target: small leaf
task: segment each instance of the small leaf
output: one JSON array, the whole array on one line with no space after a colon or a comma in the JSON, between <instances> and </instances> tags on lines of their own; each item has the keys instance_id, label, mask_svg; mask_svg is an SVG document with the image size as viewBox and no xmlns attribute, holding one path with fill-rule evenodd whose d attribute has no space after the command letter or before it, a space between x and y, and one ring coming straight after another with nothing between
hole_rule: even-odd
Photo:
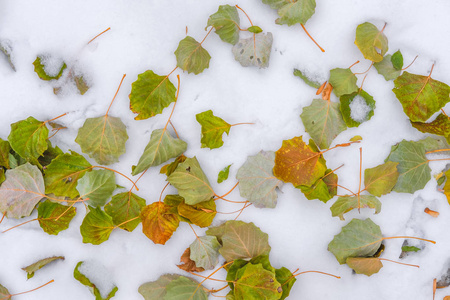
<instances>
[{"instance_id":1,"label":"small leaf","mask_svg":"<svg viewBox=\"0 0 450 300\"><path fill-rule=\"evenodd\" d=\"M232 51L234 55L236 61L238 61L243 67L256 66L260 68L267 68L269 65L270 56L273 40L272 33L269 32L265 34L259 34L254 37L252 37L245 39L240 39L238 43L233 46Z\"/></svg>"},{"instance_id":2,"label":"small leaf","mask_svg":"<svg viewBox=\"0 0 450 300\"><path fill-rule=\"evenodd\" d=\"M130 191L114 195L109 203L104 208L106 213L112 217L113 222L116 226L120 224L125 223L119 227L130 232L134 230L141 221L140 218L134 220L129 222L126 222L139 216L142 208L146 206L146 200L138 196Z\"/></svg>"},{"instance_id":3,"label":"small leaf","mask_svg":"<svg viewBox=\"0 0 450 300\"><path fill-rule=\"evenodd\" d=\"M53 261L61 259L63 260L66 258L63 256L55 256L53 257L45 258L38 261L26 267L22 268L26 273L27 271L27 279L29 279L33 277L35 272Z\"/></svg>"},{"instance_id":4,"label":"small leaf","mask_svg":"<svg viewBox=\"0 0 450 300\"><path fill-rule=\"evenodd\" d=\"M10 169L11 168L10 164L10 160L9 156L10 156L11 147L8 141L7 141L0 139L0 166L6 168L6 169Z\"/></svg>"},{"instance_id":5,"label":"small leaf","mask_svg":"<svg viewBox=\"0 0 450 300\"><path fill-rule=\"evenodd\" d=\"M143 228L143 233L156 244L163 244L163 245L167 242L178 227L180 222L176 214L172 213L171 210L172 207L165 204L161 202L155 202L143 208L141 212L141 216Z\"/></svg>"},{"instance_id":6,"label":"small leaf","mask_svg":"<svg viewBox=\"0 0 450 300\"><path fill-rule=\"evenodd\" d=\"M9 40L0 40L0 52L1 52L5 55L8 62L13 71L16 71L16 69L13 62L12 48ZM2 296L1 293L0 296Z\"/></svg>"},{"instance_id":7,"label":"small leaf","mask_svg":"<svg viewBox=\"0 0 450 300\"><path fill-rule=\"evenodd\" d=\"M312 200L317 199L325 203L334 197L337 193L337 189L338 177L336 174L332 173L330 169L328 169L323 177L317 180L311 187L305 186L298 186L308 200Z\"/></svg>"},{"instance_id":8,"label":"small leaf","mask_svg":"<svg viewBox=\"0 0 450 300\"><path fill-rule=\"evenodd\" d=\"M173 280L177 279L181 275L173 274L164 274L159 277L158 280L152 282L148 282L143 284L139 287L138 292L143 296L145 300L159 300L164 299L164 297L166 293L166 288L169 283Z\"/></svg>"},{"instance_id":9,"label":"small leaf","mask_svg":"<svg viewBox=\"0 0 450 300\"><path fill-rule=\"evenodd\" d=\"M405 252L417 252L421 250L421 249L414 246L402 246L402 251Z\"/></svg>"},{"instance_id":10,"label":"small leaf","mask_svg":"<svg viewBox=\"0 0 450 300\"><path fill-rule=\"evenodd\" d=\"M90 87L87 83L83 76L75 76L74 79L75 84L77 88L81 95L83 95L88 91Z\"/></svg>"},{"instance_id":11,"label":"small leaf","mask_svg":"<svg viewBox=\"0 0 450 300\"><path fill-rule=\"evenodd\" d=\"M176 100L176 89L167 76L159 76L150 70L147 71L138 75L138 79L132 83L132 89L129 96L130 100L130 109L139 115L134 118L137 120L141 120L149 118L161 113L164 109Z\"/></svg>"},{"instance_id":12,"label":"small leaf","mask_svg":"<svg viewBox=\"0 0 450 300\"><path fill-rule=\"evenodd\" d=\"M366 92L362 90L351 94L341 96L340 99L341 106L340 107L341 113L346 125L349 127L358 127L362 123L371 119L374 114L375 104L375 100Z\"/></svg>"},{"instance_id":13,"label":"small leaf","mask_svg":"<svg viewBox=\"0 0 450 300\"><path fill-rule=\"evenodd\" d=\"M203 72L207 68L209 67L209 62L211 57L207 51L202 47L201 43L199 43L193 38L189 36L185 36L187 37L181 40L175 52L174 51L177 61L177 66L181 68L181 69L190 73L198 74Z\"/></svg>"},{"instance_id":14,"label":"small leaf","mask_svg":"<svg viewBox=\"0 0 450 300\"><path fill-rule=\"evenodd\" d=\"M220 171L218 175L217 183L221 183L226 180L228 179L230 167L231 167L231 164L229 165Z\"/></svg>"},{"instance_id":15,"label":"small leaf","mask_svg":"<svg viewBox=\"0 0 450 300\"><path fill-rule=\"evenodd\" d=\"M393 54L391 58L391 61L393 66L396 70L401 71L403 66L403 58L402 54L399 49L398 51Z\"/></svg>"},{"instance_id":16,"label":"small leaf","mask_svg":"<svg viewBox=\"0 0 450 300\"><path fill-rule=\"evenodd\" d=\"M218 251L221 246L215 236L201 236L196 238L194 242L190 246L190 257L195 263L197 267L205 268L203 269L207 270L213 270L218 263L219 251Z\"/></svg>"},{"instance_id":17,"label":"small leaf","mask_svg":"<svg viewBox=\"0 0 450 300\"><path fill-rule=\"evenodd\" d=\"M40 203L38 207L38 220L41 227L44 231L49 234L56 235L61 231L65 230L68 228L71 221L74 217L76 213L76 208L73 206L71 207L57 203L47 200Z\"/></svg>"},{"instance_id":18,"label":"small leaf","mask_svg":"<svg viewBox=\"0 0 450 300\"><path fill-rule=\"evenodd\" d=\"M349 68L345 69L341 68L335 68L330 71L329 83L333 86L333 90L337 97L341 97L343 95L351 94L357 92L359 89L357 85L356 86L357 78Z\"/></svg>"},{"instance_id":19,"label":"small leaf","mask_svg":"<svg viewBox=\"0 0 450 300\"><path fill-rule=\"evenodd\" d=\"M383 57L388 49L388 42L387 38L382 31L379 31L376 26L368 22L358 25L356 32L356 36L355 43L358 47L366 59L368 59L374 62L378 62L382 61Z\"/></svg>"},{"instance_id":20,"label":"small leaf","mask_svg":"<svg viewBox=\"0 0 450 300\"><path fill-rule=\"evenodd\" d=\"M83 238L83 243L90 243L96 245L98 245L108 240L110 235L112 231L115 227L111 217L103 211L98 206L97 208L89 207L89 211L85 217L80 227L80 231Z\"/></svg>"},{"instance_id":21,"label":"small leaf","mask_svg":"<svg viewBox=\"0 0 450 300\"><path fill-rule=\"evenodd\" d=\"M104 206L116 188L115 175L113 171L107 170L93 170L85 175L78 181L77 185L77 189L80 194L80 197L90 199L86 202L90 205L94 207L100 206Z\"/></svg>"},{"instance_id":22,"label":"small leaf","mask_svg":"<svg viewBox=\"0 0 450 300\"><path fill-rule=\"evenodd\" d=\"M343 215L348 212L356 208L360 209L361 208L371 208L375 209L375 215L381 211L381 203L375 196L369 195L358 195L356 196L343 196L338 198L338 199L330 208L333 217L338 216L341 220L345 220L344 219Z\"/></svg>"},{"instance_id":23,"label":"small leaf","mask_svg":"<svg viewBox=\"0 0 450 300\"><path fill-rule=\"evenodd\" d=\"M319 89L321 85L321 84L314 79L305 74L300 70L296 69L295 68L293 73L295 77L296 76L300 78L308 85L316 89Z\"/></svg>"},{"instance_id":24,"label":"small leaf","mask_svg":"<svg viewBox=\"0 0 450 300\"><path fill-rule=\"evenodd\" d=\"M239 30L240 20L238 12L236 6L224 5L220 5L218 11L210 16L207 23L207 27L212 26L215 28L215 31L223 41L229 43L233 45L237 43L239 39Z\"/></svg>"},{"instance_id":25,"label":"small leaf","mask_svg":"<svg viewBox=\"0 0 450 300\"><path fill-rule=\"evenodd\" d=\"M195 280L184 276L179 276L178 278L171 281L166 287L166 295L164 296L164 300L183 300L187 299L192 300L208 300L208 295L205 291L204 287Z\"/></svg>"},{"instance_id":26,"label":"small leaf","mask_svg":"<svg viewBox=\"0 0 450 300\"><path fill-rule=\"evenodd\" d=\"M379 271L383 266L383 265L380 259L375 257L349 257L346 261L347 265L351 268L358 274L363 274L369 276L379 272Z\"/></svg>"},{"instance_id":27,"label":"small leaf","mask_svg":"<svg viewBox=\"0 0 450 300\"><path fill-rule=\"evenodd\" d=\"M291 272L291 271L284 267L275 270L276 278L276 279L281 285L283 291L280 300L282 300L286 299L289 295L292 288L297 279L294 276Z\"/></svg>"},{"instance_id":28,"label":"small leaf","mask_svg":"<svg viewBox=\"0 0 450 300\"><path fill-rule=\"evenodd\" d=\"M96 278L97 280L90 279L80 271L84 269L83 265L87 263L82 261L77 263L73 274L74 278L84 285L88 287L91 292L95 297L96 300L108 300L112 298L118 290L117 286L111 284L111 290L105 291L106 290L101 291L98 286L97 282L100 278ZM94 272L107 272L107 270L98 270L98 269ZM94 281L95 282L91 282L91 280Z\"/></svg>"},{"instance_id":29,"label":"small leaf","mask_svg":"<svg viewBox=\"0 0 450 300\"><path fill-rule=\"evenodd\" d=\"M62 76L63 72L67 67L67 66L62 60L57 69L58 70L50 70L53 72L48 72L49 65L48 67L49 64L58 63L57 59L47 55L43 56L38 56L34 62L33 63L34 67L34 71L36 72L40 79L45 80L49 80L58 79Z\"/></svg>"},{"instance_id":30,"label":"small leaf","mask_svg":"<svg viewBox=\"0 0 450 300\"><path fill-rule=\"evenodd\" d=\"M196 262L190 258L191 249L188 247L181 256L180 261L181 263L183 263L176 266L182 270L189 272L201 272L205 271L205 269L201 267L197 267Z\"/></svg>"},{"instance_id":31,"label":"small leaf","mask_svg":"<svg viewBox=\"0 0 450 300\"><path fill-rule=\"evenodd\" d=\"M248 30L248 31L252 33L257 34L263 32L263 30L258 26L252 26L246 29Z\"/></svg>"},{"instance_id":32,"label":"small leaf","mask_svg":"<svg viewBox=\"0 0 450 300\"><path fill-rule=\"evenodd\" d=\"M125 144L128 138L126 127L120 118L105 115L105 116L94 118L88 118L78 132L75 142L79 144L83 153L87 154L99 164L104 165L108 165L119 161L118 158L125 153Z\"/></svg>"},{"instance_id":33,"label":"small leaf","mask_svg":"<svg viewBox=\"0 0 450 300\"><path fill-rule=\"evenodd\" d=\"M247 264L237 272L237 279L234 283L234 291L235 299L244 300L242 299L255 300L259 299L276 300L281 298L283 290L280 283L276 279L274 273L264 269L261 264Z\"/></svg>"},{"instance_id":34,"label":"small leaf","mask_svg":"<svg viewBox=\"0 0 450 300\"><path fill-rule=\"evenodd\" d=\"M385 55L382 61L374 63L374 67L375 67L378 73L384 77L386 81L393 80L400 76L401 72L401 67L398 71L394 66L392 60L393 60L391 55L389 54L390 55Z\"/></svg>"},{"instance_id":35,"label":"small leaf","mask_svg":"<svg viewBox=\"0 0 450 300\"><path fill-rule=\"evenodd\" d=\"M415 122L411 122L411 125L418 130L422 132L434 134L444 136L447 140L448 143L450 143L450 118L447 116L443 114L439 114L435 120L429 123Z\"/></svg>"},{"instance_id":36,"label":"small leaf","mask_svg":"<svg viewBox=\"0 0 450 300\"><path fill-rule=\"evenodd\" d=\"M203 148L207 147L211 149L220 148L223 144L222 137L223 133L229 134L229 132L231 125L226 122L222 119L218 117L214 116L212 110L207 111L203 112L196 115L196 120L200 123L201 127L202 136L201 141L201 147Z\"/></svg>"},{"instance_id":37,"label":"small leaf","mask_svg":"<svg viewBox=\"0 0 450 300\"><path fill-rule=\"evenodd\" d=\"M189 205L183 202L180 203L177 208L179 215L187 219L194 224L200 227L206 227L210 226L216 214L217 214L215 200L211 199L212 200L202 202L194 205Z\"/></svg>"},{"instance_id":38,"label":"small leaf","mask_svg":"<svg viewBox=\"0 0 450 300\"><path fill-rule=\"evenodd\" d=\"M296 1L284 0L263 0L262 2L271 6L271 8L278 10L278 15L281 17L274 21L278 24L286 24L289 26L299 23L304 25L310 17L314 14L316 4L315 0L300 0Z\"/></svg>"},{"instance_id":39,"label":"small leaf","mask_svg":"<svg viewBox=\"0 0 450 300\"><path fill-rule=\"evenodd\" d=\"M379 197L386 194L390 193L393 188L397 182L399 174L397 167L398 163L392 162L390 161L378 166L373 168L367 169L364 172L364 180L365 190L366 190L373 195Z\"/></svg>"}]
</instances>

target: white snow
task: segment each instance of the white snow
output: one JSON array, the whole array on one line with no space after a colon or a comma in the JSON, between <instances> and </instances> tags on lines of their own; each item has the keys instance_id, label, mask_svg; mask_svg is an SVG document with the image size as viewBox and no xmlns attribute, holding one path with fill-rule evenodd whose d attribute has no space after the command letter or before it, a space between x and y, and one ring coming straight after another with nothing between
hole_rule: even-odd
<instances>
[{"instance_id":1,"label":"white snow","mask_svg":"<svg viewBox=\"0 0 450 300\"><path fill-rule=\"evenodd\" d=\"M369 113L372 109L371 108L363 97L359 95L358 95L354 97L349 106L350 106L350 110L351 112L350 116L354 121L362 123L366 120Z\"/></svg>"},{"instance_id":2,"label":"white snow","mask_svg":"<svg viewBox=\"0 0 450 300\"><path fill-rule=\"evenodd\" d=\"M53 77L59 74L59 72L60 72L64 62L62 58L49 54L45 54L39 57L41 57L41 63L44 67L45 73L48 75Z\"/></svg>"},{"instance_id":3,"label":"white snow","mask_svg":"<svg viewBox=\"0 0 450 300\"><path fill-rule=\"evenodd\" d=\"M78 269L80 273L87 277L93 285L94 284L98 289L102 297L106 298L110 292L114 289L115 286L112 274L105 266L93 260L85 261L80 265Z\"/></svg>"}]
</instances>

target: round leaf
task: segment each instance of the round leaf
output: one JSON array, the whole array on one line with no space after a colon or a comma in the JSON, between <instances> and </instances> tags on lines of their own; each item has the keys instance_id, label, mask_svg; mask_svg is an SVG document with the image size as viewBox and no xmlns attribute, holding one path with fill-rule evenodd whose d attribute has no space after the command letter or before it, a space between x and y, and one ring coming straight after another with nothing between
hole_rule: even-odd
<instances>
[{"instance_id":1,"label":"round leaf","mask_svg":"<svg viewBox=\"0 0 450 300\"><path fill-rule=\"evenodd\" d=\"M77 185L77 189L80 193L80 197L90 199L86 202L90 205L95 207L100 206L104 206L116 188L115 175L113 171L107 170L93 170L85 175L78 181Z\"/></svg>"},{"instance_id":2,"label":"round leaf","mask_svg":"<svg viewBox=\"0 0 450 300\"><path fill-rule=\"evenodd\" d=\"M141 216L143 228L143 233L156 244L164 244L168 241L179 225L179 219L176 214L172 213L172 207L161 202L155 202L143 208L141 212Z\"/></svg>"},{"instance_id":3,"label":"round leaf","mask_svg":"<svg viewBox=\"0 0 450 300\"><path fill-rule=\"evenodd\" d=\"M376 26L368 22L358 25L356 32L356 36L355 43L358 47L366 59L368 59L374 62L378 62L382 61L384 56L388 49L388 42L387 38L382 31L379 31Z\"/></svg>"},{"instance_id":4,"label":"round leaf","mask_svg":"<svg viewBox=\"0 0 450 300\"><path fill-rule=\"evenodd\" d=\"M172 280L166 287L166 295L164 296L164 300L187 300L185 299L194 300L208 300L208 295L204 290L203 286L199 284L196 280L183 276L181 276L176 279Z\"/></svg>"},{"instance_id":5,"label":"round leaf","mask_svg":"<svg viewBox=\"0 0 450 300\"><path fill-rule=\"evenodd\" d=\"M209 62L211 57L207 51L203 48L201 44L197 42L194 38L188 36L180 41L179 45L175 52L176 57L177 61L177 66L183 70L189 73L199 74L205 69L209 67Z\"/></svg>"},{"instance_id":6,"label":"round leaf","mask_svg":"<svg viewBox=\"0 0 450 300\"><path fill-rule=\"evenodd\" d=\"M260 68L266 68L269 66L269 62L273 39L272 33L268 32L267 34L258 34L254 37L252 37L245 39L240 39L238 43L233 46L232 51L236 60L244 67L252 66L256 66Z\"/></svg>"},{"instance_id":7,"label":"round leaf","mask_svg":"<svg viewBox=\"0 0 450 300\"><path fill-rule=\"evenodd\" d=\"M96 245L98 245L108 240L111 233L114 228L115 228L111 217L101 210L99 207L95 208L90 207L88 213L85 217L80 227L80 231L83 238L83 243L90 243Z\"/></svg>"},{"instance_id":8,"label":"round leaf","mask_svg":"<svg viewBox=\"0 0 450 300\"><path fill-rule=\"evenodd\" d=\"M218 263L219 251L218 251L221 246L215 236L201 236L196 238L194 242L190 245L190 258L195 262L196 266L203 268L206 270L213 270Z\"/></svg>"},{"instance_id":9,"label":"round leaf","mask_svg":"<svg viewBox=\"0 0 450 300\"><path fill-rule=\"evenodd\" d=\"M360 89L360 91L350 94L344 95L340 97L340 108L345 124L349 127L358 127L362 123L371 119L374 114L375 104L374 98L364 91Z\"/></svg>"},{"instance_id":10,"label":"round leaf","mask_svg":"<svg viewBox=\"0 0 450 300\"><path fill-rule=\"evenodd\" d=\"M70 207L57 203L47 200L40 203L38 207L38 220L41 227L46 233L56 235L61 231L66 230L76 213L76 209L74 206Z\"/></svg>"},{"instance_id":11,"label":"round leaf","mask_svg":"<svg viewBox=\"0 0 450 300\"><path fill-rule=\"evenodd\" d=\"M129 222L126 221L139 217L141 211L143 207L145 207L146 203L145 199L138 196L130 191L114 195L109 203L104 208L106 213L111 216L113 221L116 226L125 222L125 223L119 227L130 232L134 230L141 221L140 218L134 220Z\"/></svg>"},{"instance_id":12,"label":"round leaf","mask_svg":"<svg viewBox=\"0 0 450 300\"><path fill-rule=\"evenodd\" d=\"M258 300L262 299L271 300L279 300L282 295L283 290L280 283L276 279L274 273L264 269L261 264L247 264L237 272L237 279L234 284L234 295L236 300Z\"/></svg>"}]
</instances>

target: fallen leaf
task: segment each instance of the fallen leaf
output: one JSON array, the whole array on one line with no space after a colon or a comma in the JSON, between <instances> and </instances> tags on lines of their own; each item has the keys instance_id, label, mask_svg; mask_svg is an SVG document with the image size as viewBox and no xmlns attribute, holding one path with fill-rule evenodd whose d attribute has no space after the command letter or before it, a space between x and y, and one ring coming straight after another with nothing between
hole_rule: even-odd
<instances>
[{"instance_id":1,"label":"fallen leaf","mask_svg":"<svg viewBox=\"0 0 450 300\"><path fill-rule=\"evenodd\" d=\"M377 27L369 22L366 22L357 26L356 32L356 36L355 43L358 47L365 58L370 60L374 62L378 62L382 61L384 56L388 49L388 42L387 38L382 31L379 31Z\"/></svg>"},{"instance_id":2,"label":"fallen leaf","mask_svg":"<svg viewBox=\"0 0 450 300\"><path fill-rule=\"evenodd\" d=\"M223 144L222 137L223 133L229 134L230 129L231 125L226 122L222 119L216 116L214 116L212 110L207 111L203 112L196 115L196 120L200 123L201 127L201 135L202 133L201 142L201 147L203 148L207 147L211 149L220 148Z\"/></svg>"},{"instance_id":3,"label":"fallen leaf","mask_svg":"<svg viewBox=\"0 0 450 300\"><path fill-rule=\"evenodd\" d=\"M47 200L40 203L38 207L38 220L41 227L44 231L49 234L56 235L60 232L67 229L71 221L76 215L76 208L73 206L71 207L57 203Z\"/></svg>"},{"instance_id":4,"label":"fallen leaf","mask_svg":"<svg viewBox=\"0 0 450 300\"><path fill-rule=\"evenodd\" d=\"M90 243L94 245L98 245L108 240L110 235L112 231L115 227L111 217L103 211L98 206L97 208L89 207L89 211L85 217L80 227L80 232L83 238L83 243Z\"/></svg>"},{"instance_id":5,"label":"fallen leaf","mask_svg":"<svg viewBox=\"0 0 450 300\"><path fill-rule=\"evenodd\" d=\"M190 258L195 262L196 266L202 268L206 270L211 270L215 268L219 261L218 259L219 255L219 249L221 246L215 236L199 236L201 237L196 237L195 241L190 245Z\"/></svg>"},{"instance_id":6,"label":"fallen leaf","mask_svg":"<svg viewBox=\"0 0 450 300\"><path fill-rule=\"evenodd\" d=\"M343 215L348 212L356 208L360 209L361 208L371 208L375 209L375 215L381 211L381 203L375 196L369 195L357 195L355 196L343 196L338 198L338 199L330 208L333 217L338 216L341 220L345 220L344 219Z\"/></svg>"},{"instance_id":7,"label":"fallen leaf","mask_svg":"<svg viewBox=\"0 0 450 300\"><path fill-rule=\"evenodd\" d=\"M190 258L190 255L191 251L189 246L183 253L180 259L180 261L182 264L177 265L177 267L185 271L190 272L201 272L205 271L205 269L201 267L197 267L196 262Z\"/></svg>"},{"instance_id":8,"label":"fallen leaf","mask_svg":"<svg viewBox=\"0 0 450 300\"><path fill-rule=\"evenodd\" d=\"M347 265L351 268L358 274L363 274L369 276L379 272L379 271L383 266L383 265L380 259L375 257L348 257L346 260Z\"/></svg>"},{"instance_id":9,"label":"fallen leaf","mask_svg":"<svg viewBox=\"0 0 450 300\"><path fill-rule=\"evenodd\" d=\"M178 227L180 222L176 214L172 213L171 210L172 207L165 204L161 202L155 202L143 208L141 212L141 216L143 229L143 233L156 244L163 244L163 245L167 242Z\"/></svg>"},{"instance_id":10,"label":"fallen leaf","mask_svg":"<svg viewBox=\"0 0 450 300\"><path fill-rule=\"evenodd\" d=\"M134 230L142 220L139 218L129 222L126 222L140 216L141 209L146 206L146 200L138 196L130 191L131 192L125 192L114 195L109 203L104 208L106 213L111 216L114 224L125 230L130 232Z\"/></svg>"},{"instance_id":11,"label":"fallen leaf","mask_svg":"<svg viewBox=\"0 0 450 300\"><path fill-rule=\"evenodd\" d=\"M329 83L333 86L333 90L337 97L341 97L341 96L354 93L360 90L356 84L357 78L349 68L345 69L341 68L335 68L330 71Z\"/></svg>"},{"instance_id":12,"label":"fallen leaf","mask_svg":"<svg viewBox=\"0 0 450 300\"><path fill-rule=\"evenodd\" d=\"M182 40L181 40L175 52L175 54L177 61L177 66L181 68L181 69L190 73L198 74L203 72L207 68L208 68L211 57L207 51L202 47L201 43L198 43L193 37L187 36Z\"/></svg>"},{"instance_id":13,"label":"fallen leaf","mask_svg":"<svg viewBox=\"0 0 450 300\"><path fill-rule=\"evenodd\" d=\"M94 170L84 175L81 179L79 179L76 187L79 193L81 198L90 198L85 202L94 207L100 206L104 206L113 193L116 188L115 175L113 171L109 170Z\"/></svg>"},{"instance_id":14,"label":"fallen leaf","mask_svg":"<svg viewBox=\"0 0 450 300\"><path fill-rule=\"evenodd\" d=\"M195 300L208 300L208 295L205 291L203 286L199 284L196 280L183 276L181 276L176 279L172 280L166 287L166 295L164 296L164 300L180 300L184 299Z\"/></svg>"},{"instance_id":15,"label":"fallen leaf","mask_svg":"<svg viewBox=\"0 0 450 300\"><path fill-rule=\"evenodd\" d=\"M279 17L275 22L280 25L285 24L291 26L298 23L305 24L308 20L315 12L316 3L315 0L300 0L296 1L284 0L263 0L262 2L269 5L273 9L277 9Z\"/></svg>"},{"instance_id":16,"label":"fallen leaf","mask_svg":"<svg viewBox=\"0 0 450 300\"><path fill-rule=\"evenodd\" d=\"M256 66L260 68L267 68L269 65L270 55L272 46L273 38L272 33L268 32L267 34L262 33L246 39L240 39L238 43L233 46L232 51L234 55L236 61L238 61L243 67Z\"/></svg>"},{"instance_id":17,"label":"fallen leaf","mask_svg":"<svg viewBox=\"0 0 450 300\"><path fill-rule=\"evenodd\" d=\"M159 277L158 280L152 282L148 282L143 284L139 287L138 292L143 296L145 300L158 300L163 299L166 294L166 288L167 286L171 281L176 279L182 275L172 274L164 274Z\"/></svg>"},{"instance_id":18,"label":"fallen leaf","mask_svg":"<svg viewBox=\"0 0 450 300\"><path fill-rule=\"evenodd\" d=\"M35 272L45 266L54 261L59 260L59 259L63 260L66 258L63 256L55 256L53 257L45 258L38 261L26 267L22 268L26 273L27 271L27 279L29 279L33 277Z\"/></svg>"},{"instance_id":19,"label":"fallen leaf","mask_svg":"<svg viewBox=\"0 0 450 300\"><path fill-rule=\"evenodd\" d=\"M386 194L390 193L396 184L399 176L399 173L397 169L398 163L389 161L373 168L365 169L364 174L364 180L365 190L366 190L373 195L379 197Z\"/></svg>"},{"instance_id":20,"label":"fallen leaf","mask_svg":"<svg viewBox=\"0 0 450 300\"><path fill-rule=\"evenodd\" d=\"M224 5L220 5L218 11L210 16L207 23L207 27L212 26L215 28L215 33L219 35L222 40L233 45L239 41L239 31L240 20L238 12L236 6Z\"/></svg>"}]
</instances>

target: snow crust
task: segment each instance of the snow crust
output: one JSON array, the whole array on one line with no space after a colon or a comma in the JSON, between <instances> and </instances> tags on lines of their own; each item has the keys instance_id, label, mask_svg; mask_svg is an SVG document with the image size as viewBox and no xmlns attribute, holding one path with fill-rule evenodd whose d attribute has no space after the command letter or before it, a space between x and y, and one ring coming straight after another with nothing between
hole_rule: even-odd
<instances>
[{"instance_id":1,"label":"snow crust","mask_svg":"<svg viewBox=\"0 0 450 300\"><path fill-rule=\"evenodd\" d=\"M91 283L95 285L98 289L103 298L106 298L115 286L111 272L104 266L96 261L91 260L89 261L85 261L79 266L78 270L89 279Z\"/></svg>"},{"instance_id":2,"label":"snow crust","mask_svg":"<svg viewBox=\"0 0 450 300\"><path fill-rule=\"evenodd\" d=\"M358 95L354 97L349 106L351 111L350 116L354 121L359 122L361 123L367 119L367 115L371 110L371 108L363 97L359 95Z\"/></svg>"}]
</instances>

